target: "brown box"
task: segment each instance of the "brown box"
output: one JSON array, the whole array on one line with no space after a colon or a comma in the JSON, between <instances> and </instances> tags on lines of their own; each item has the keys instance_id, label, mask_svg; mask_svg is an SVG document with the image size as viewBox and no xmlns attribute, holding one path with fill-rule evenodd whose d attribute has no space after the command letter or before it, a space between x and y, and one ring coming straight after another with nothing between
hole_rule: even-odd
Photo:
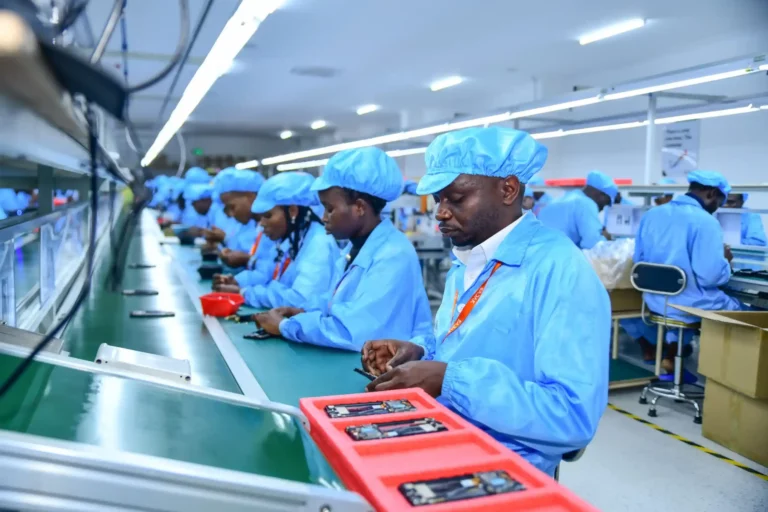
<instances>
[{"instance_id":1,"label":"brown box","mask_svg":"<svg viewBox=\"0 0 768 512\"><path fill-rule=\"evenodd\" d=\"M752 398L768 399L768 312L705 311L700 309L680 306L673 307L702 318L699 362L698 371L705 376Z\"/></svg>"},{"instance_id":2,"label":"brown box","mask_svg":"<svg viewBox=\"0 0 768 512\"><path fill-rule=\"evenodd\" d=\"M768 401L750 398L711 379L707 379L703 411L702 434L707 438L718 443L739 454L764 466L768 466Z\"/></svg>"},{"instance_id":3,"label":"brown box","mask_svg":"<svg viewBox=\"0 0 768 512\"><path fill-rule=\"evenodd\" d=\"M611 311L615 312L640 311L642 306L642 293L634 289L614 289L608 291L611 304Z\"/></svg>"}]
</instances>

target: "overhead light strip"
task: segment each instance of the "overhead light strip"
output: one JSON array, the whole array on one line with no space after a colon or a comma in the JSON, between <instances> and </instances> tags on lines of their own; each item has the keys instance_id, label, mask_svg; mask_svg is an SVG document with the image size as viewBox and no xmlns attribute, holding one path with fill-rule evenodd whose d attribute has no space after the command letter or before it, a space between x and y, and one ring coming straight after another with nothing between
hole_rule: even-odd
<instances>
[{"instance_id":1,"label":"overhead light strip","mask_svg":"<svg viewBox=\"0 0 768 512\"><path fill-rule=\"evenodd\" d=\"M645 26L645 20L640 18L636 18L612 25L586 35L580 38L579 41L580 45L585 45L619 35Z\"/></svg>"},{"instance_id":2,"label":"overhead light strip","mask_svg":"<svg viewBox=\"0 0 768 512\"><path fill-rule=\"evenodd\" d=\"M252 161L248 161L236 164L235 167L236 169L241 170L255 168L259 167L260 163L259 160L250 160Z\"/></svg>"},{"instance_id":3,"label":"overhead light strip","mask_svg":"<svg viewBox=\"0 0 768 512\"><path fill-rule=\"evenodd\" d=\"M281 164L276 166L278 171L290 171L324 166L328 161L328 159L323 159L319 160L315 160L293 163ZM414 148L388 151L385 153L394 158L426 153L426 147L421 147L419 148Z\"/></svg>"},{"instance_id":4,"label":"overhead light strip","mask_svg":"<svg viewBox=\"0 0 768 512\"><path fill-rule=\"evenodd\" d=\"M607 101L629 98L673 89L680 88L702 84L745 75L755 71L752 69L739 69L720 73L662 84L615 93L606 94L603 99Z\"/></svg>"},{"instance_id":5,"label":"overhead light strip","mask_svg":"<svg viewBox=\"0 0 768 512\"><path fill-rule=\"evenodd\" d=\"M141 161L142 166L148 166L165 147L170 140L183 125L218 78L230 68L235 58L256 31L261 23L278 7L282 0L242 0L236 11L228 21L203 62L190 81L170 117Z\"/></svg>"}]
</instances>

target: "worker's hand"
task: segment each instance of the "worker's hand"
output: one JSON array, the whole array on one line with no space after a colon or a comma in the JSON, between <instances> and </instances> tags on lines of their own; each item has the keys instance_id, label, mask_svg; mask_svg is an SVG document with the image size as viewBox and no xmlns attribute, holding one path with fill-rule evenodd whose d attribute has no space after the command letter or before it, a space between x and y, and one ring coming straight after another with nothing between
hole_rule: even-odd
<instances>
[{"instance_id":1,"label":"worker's hand","mask_svg":"<svg viewBox=\"0 0 768 512\"><path fill-rule=\"evenodd\" d=\"M185 230L187 236L197 238L202 237L205 231L201 228L197 227L192 226L194 227L190 227Z\"/></svg>"},{"instance_id":2,"label":"worker's hand","mask_svg":"<svg viewBox=\"0 0 768 512\"><path fill-rule=\"evenodd\" d=\"M229 274L217 274L219 273L213 275L213 284L215 285L220 284L218 285L232 284L236 285L238 284L233 275Z\"/></svg>"},{"instance_id":3,"label":"worker's hand","mask_svg":"<svg viewBox=\"0 0 768 512\"><path fill-rule=\"evenodd\" d=\"M733 254L730 246L726 244L724 244L724 256L729 263L733 260Z\"/></svg>"},{"instance_id":4,"label":"worker's hand","mask_svg":"<svg viewBox=\"0 0 768 512\"><path fill-rule=\"evenodd\" d=\"M232 293L239 294L241 290L237 284L215 284L214 282L213 288L212 286L213 291L225 293Z\"/></svg>"},{"instance_id":5,"label":"worker's hand","mask_svg":"<svg viewBox=\"0 0 768 512\"><path fill-rule=\"evenodd\" d=\"M211 228L204 231L204 236L208 242L215 243L219 243L224 242L226 237L226 233L221 229L216 227Z\"/></svg>"},{"instance_id":6,"label":"worker's hand","mask_svg":"<svg viewBox=\"0 0 768 512\"><path fill-rule=\"evenodd\" d=\"M386 339L365 342L362 351L361 360L362 368L374 375L379 376L404 363L411 361L416 361L422 358L424 354L424 349L419 345L410 342L397 340Z\"/></svg>"},{"instance_id":7,"label":"worker's hand","mask_svg":"<svg viewBox=\"0 0 768 512\"><path fill-rule=\"evenodd\" d=\"M602 232L602 236L608 240L612 240L612 237L606 229L607 228L603 228Z\"/></svg>"},{"instance_id":8,"label":"worker's hand","mask_svg":"<svg viewBox=\"0 0 768 512\"><path fill-rule=\"evenodd\" d=\"M258 326L268 333L279 337L281 334L279 327L280 323L285 317L276 310L278 309L273 309L267 312L257 314L254 316L257 326Z\"/></svg>"},{"instance_id":9,"label":"worker's hand","mask_svg":"<svg viewBox=\"0 0 768 512\"><path fill-rule=\"evenodd\" d=\"M411 361L398 366L378 377L367 385L366 390L370 392L375 391L384 391L417 387L422 389L431 396L436 397L441 396L443 381L447 364L439 361Z\"/></svg>"},{"instance_id":10,"label":"worker's hand","mask_svg":"<svg viewBox=\"0 0 768 512\"><path fill-rule=\"evenodd\" d=\"M228 266L232 268L238 268L246 266L250 257L247 253L239 251L234 251L227 249L223 249L220 255L221 260Z\"/></svg>"},{"instance_id":11,"label":"worker's hand","mask_svg":"<svg viewBox=\"0 0 768 512\"><path fill-rule=\"evenodd\" d=\"M294 307L279 307L272 310L285 318L290 318L306 311L302 309Z\"/></svg>"}]
</instances>

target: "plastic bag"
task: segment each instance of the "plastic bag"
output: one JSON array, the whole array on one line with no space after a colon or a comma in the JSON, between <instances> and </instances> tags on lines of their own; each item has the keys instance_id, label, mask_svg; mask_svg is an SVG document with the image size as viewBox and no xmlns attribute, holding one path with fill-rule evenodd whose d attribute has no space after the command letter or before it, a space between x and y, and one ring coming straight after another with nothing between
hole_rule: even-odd
<instances>
[{"instance_id":1,"label":"plastic bag","mask_svg":"<svg viewBox=\"0 0 768 512\"><path fill-rule=\"evenodd\" d=\"M622 238L614 241L601 241L591 249L585 249L583 252L607 290L633 288L630 281L635 243L635 238Z\"/></svg>"}]
</instances>

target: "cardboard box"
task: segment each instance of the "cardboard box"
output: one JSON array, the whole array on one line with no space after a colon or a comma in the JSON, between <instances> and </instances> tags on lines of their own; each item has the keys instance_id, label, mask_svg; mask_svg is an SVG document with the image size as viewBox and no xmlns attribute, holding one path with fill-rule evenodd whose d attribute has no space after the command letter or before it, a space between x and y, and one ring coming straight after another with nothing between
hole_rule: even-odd
<instances>
[{"instance_id":1,"label":"cardboard box","mask_svg":"<svg viewBox=\"0 0 768 512\"><path fill-rule=\"evenodd\" d=\"M611 304L611 312L617 312L640 311L642 306L642 293L634 289L614 289L608 291Z\"/></svg>"},{"instance_id":2,"label":"cardboard box","mask_svg":"<svg viewBox=\"0 0 768 512\"><path fill-rule=\"evenodd\" d=\"M768 466L768 401L750 398L711 379L707 379L703 411L702 434L707 438L718 443L739 454L764 466Z\"/></svg>"},{"instance_id":3,"label":"cardboard box","mask_svg":"<svg viewBox=\"0 0 768 512\"><path fill-rule=\"evenodd\" d=\"M768 312L707 311L699 309L680 306L673 306L678 309L702 318L699 362L698 371L707 377L752 398L768 399Z\"/></svg>"}]
</instances>

